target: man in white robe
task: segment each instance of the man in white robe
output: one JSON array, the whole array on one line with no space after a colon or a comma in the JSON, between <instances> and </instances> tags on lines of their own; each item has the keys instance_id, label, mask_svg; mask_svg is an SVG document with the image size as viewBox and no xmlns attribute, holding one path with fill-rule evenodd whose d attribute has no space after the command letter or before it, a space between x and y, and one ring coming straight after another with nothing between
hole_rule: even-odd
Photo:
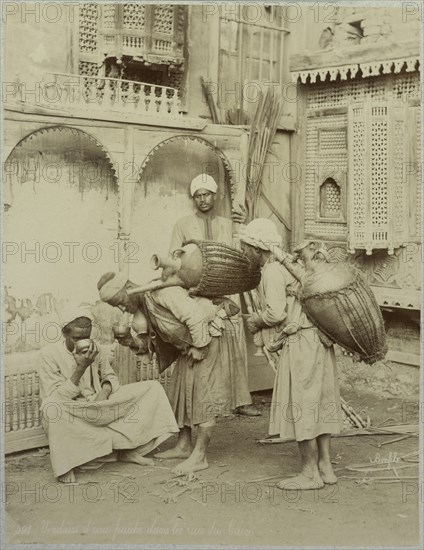
<instances>
[{"instance_id":1,"label":"man in white robe","mask_svg":"<svg viewBox=\"0 0 424 550\"><path fill-rule=\"evenodd\" d=\"M63 339L40 350L38 369L40 383L41 413L43 426L48 436L53 472L60 482L75 482L75 468L92 460L109 455L117 449L116 460L144 465L154 465L153 461L144 457L170 436L179 431L171 408L161 384L156 381L147 381L121 386L108 360L106 353L99 352L97 345L90 338L92 327L92 316L83 307L65 311L62 317L62 327ZM85 339L88 346L85 351L78 353L78 343Z\"/></svg>"},{"instance_id":2,"label":"man in white robe","mask_svg":"<svg viewBox=\"0 0 424 550\"><path fill-rule=\"evenodd\" d=\"M218 187L214 179L207 174L200 174L191 181L190 192L196 209L195 213L184 217L177 221L173 229L170 246L170 253L179 248L188 240L213 240L229 246L236 246L233 237L233 222L244 223L246 219L246 211L241 207L241 212L233 211L231 219L220 216L215 213L215 203ZM244 398L236 406L235 411L239 414L249 416L260 416L261 412L252 405L248 384L247 361L247 352L242 315L233 320L233 325L237 326L239 337L239 347L233 351L238 355L234 359L229 361L227 366L232 371L234 365L240 365L240 355L244 365L243 372L231 372L231 377L237 386L236 393ZM232 299L239 303L239 297L232 296Z\"/></svg>"}]
</instances>

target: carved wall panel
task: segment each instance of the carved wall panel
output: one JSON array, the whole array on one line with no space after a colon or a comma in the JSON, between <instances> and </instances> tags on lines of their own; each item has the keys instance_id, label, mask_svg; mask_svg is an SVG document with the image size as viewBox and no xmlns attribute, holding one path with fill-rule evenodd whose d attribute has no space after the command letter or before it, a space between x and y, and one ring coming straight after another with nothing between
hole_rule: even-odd
<instances>
[{"instance_id":1,"label":"carved wall panel","mask_svg":"<svg viewBox=\"0 0 424 550\"><path fill-rule=\"evenodd\" d=\"M360 269L373 289L379 304L383 306L390 306L409 309L420 309L421 297L421 245L414 243L409 243L405 247L397 248L391 256L386 250L375 250L372 255L366 255L364 251L358 250L353 254L348 253L346 243L326 241L331 260L335 262L346 262Z\"/></svg>"},{"instance_id":2,"label":"carved wall panel","mask_svg":"<svg viewBox=\"0 0 424 550\"><path fill-rule=\"evenodd\" d=\"M307 122L306 150L305 191L305 233L312 235L337 239L344 238L347 234L345 215L346 203L347 144L346 140L347 122L346 114L321 117L309 116Z\"/></svg>"}]
</instances>

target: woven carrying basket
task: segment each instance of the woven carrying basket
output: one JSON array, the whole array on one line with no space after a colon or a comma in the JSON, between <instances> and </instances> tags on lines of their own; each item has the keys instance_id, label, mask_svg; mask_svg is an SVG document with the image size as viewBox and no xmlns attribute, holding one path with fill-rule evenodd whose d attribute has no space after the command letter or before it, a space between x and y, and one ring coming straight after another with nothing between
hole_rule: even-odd
<instances>
[{"instance_id":1,"label":"woven carrying basket","mask_svg":"<svg viewBox=\"0 0 424 550\"><path fill-rule=\"evenodd\" d=\"M218 242L210 241L200 241L192 240L185 243L186 244L195 243L201 251L202 257L202 268L200 280L196 286L190 289L190 294L194 296L197 295L210 298L240 293L245 292L257 287L261 278L261 273L259 267L253 266L247 257L240 251Z\"/></svg>"},{"instance_id":2,"label":"woven carrying basket","mask_svg":"<svg viewBox=\"0 0 424 550\"><path fill-rule=\"evenodd\" d=\"M307 314L315 325L326 335L342 347L360 357L362 361L371 364L384 358L387 352L384 324L380 309L373 294L367 282L359 271L343 264L326 264L329 272L326 277L321 276L321 281L314 285L313 274L310 279L306 278L302 287L302 293L301 300ZM325 290L325 286L331 286L333 290Z\"/></svg>"}]
</instances>

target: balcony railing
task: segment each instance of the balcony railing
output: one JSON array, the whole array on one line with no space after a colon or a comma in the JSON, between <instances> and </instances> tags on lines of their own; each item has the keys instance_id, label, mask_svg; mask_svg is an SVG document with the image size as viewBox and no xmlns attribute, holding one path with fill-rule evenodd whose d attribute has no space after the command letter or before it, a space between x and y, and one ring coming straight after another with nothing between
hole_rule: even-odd
<instances>
[{"instance_id":1,"label":"balcony railing","mask_svg":"<svg viewBox=\"0 0 424 550\"><path fill-rule=\"evenodd\" d=\"M181 111L181 104L177 89L159 85L111 78L86 76L57 73L50 74L49 83L45 83L43 95L44 102L50 103L55 102L62 107L66 105L80 110L135 114L159 117L172 117L179 116Z\"/></svg>"}]
</instances>

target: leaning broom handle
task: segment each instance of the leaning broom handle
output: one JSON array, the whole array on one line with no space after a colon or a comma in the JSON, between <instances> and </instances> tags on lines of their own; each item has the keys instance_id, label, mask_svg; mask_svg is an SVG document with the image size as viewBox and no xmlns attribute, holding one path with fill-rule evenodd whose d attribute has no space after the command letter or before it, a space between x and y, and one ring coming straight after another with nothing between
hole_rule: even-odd
<instances>
[{"instance_id":1,"label":"leaning broom handle","mask_svg":"<svg viewBox=\"0 0 424 550\"><path fill-rule=\"evenodd\" d=\"M247 133L243 133L240 138L240 159L239 182L236 189L236 193L234 195L232 206L234 210L238 210L239 205L246 206L246 187L247 183L246 178L246 173L248 158L248 150L249 138ZM233 221L233 241L238 243L239 239L240 224Z\"/></svg>"}]
</instances>

